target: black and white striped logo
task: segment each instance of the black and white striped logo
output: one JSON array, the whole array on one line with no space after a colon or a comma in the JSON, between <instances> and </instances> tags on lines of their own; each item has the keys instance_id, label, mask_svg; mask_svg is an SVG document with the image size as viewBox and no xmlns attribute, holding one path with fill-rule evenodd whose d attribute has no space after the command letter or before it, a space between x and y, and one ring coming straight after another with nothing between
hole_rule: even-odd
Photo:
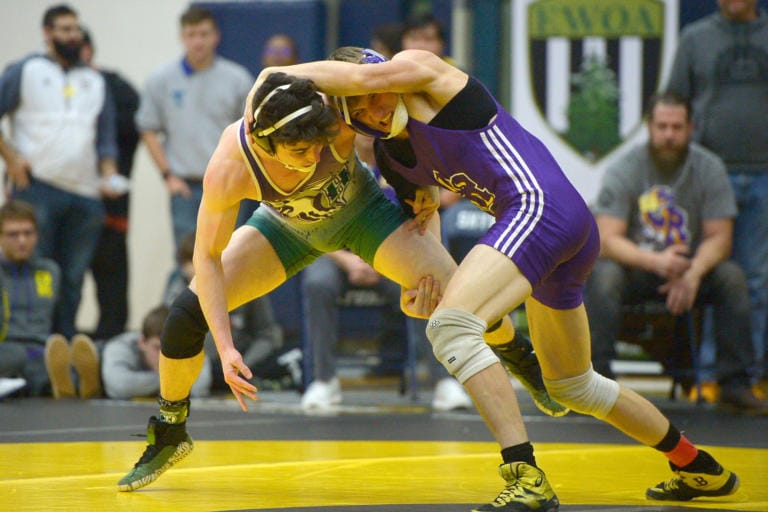
<instances>
[{"instance_id":1,"label":"black and white striped logo","mask_svg":"<svg viewBox=\"0 0 768 512\"><path fill-rule=\"evenodd\" d=\"M665 28L665 2L661 0L533 0L526 9L532 96L546 122L565 142L590 161L596 162L621 143L634 130L641 125L644 102L661 86L662 56Z\"/></svg>"}]
</instances>

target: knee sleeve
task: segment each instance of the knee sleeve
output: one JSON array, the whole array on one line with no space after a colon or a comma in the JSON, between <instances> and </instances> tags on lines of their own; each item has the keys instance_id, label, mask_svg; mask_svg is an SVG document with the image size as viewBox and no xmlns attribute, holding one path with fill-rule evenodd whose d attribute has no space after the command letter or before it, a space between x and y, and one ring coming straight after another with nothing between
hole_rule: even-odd
<instances>
[{"instance_id":1,"label":"knee sleeve","mask_svg":"<svg viewBox=\"0 0 768 512\"><path fill-rule=\"evenodd\" d=\"M618 383L599 374L591 368L580 376L557 380L544 379L545 386L551 397L561 404L580 413L592 415L599 419L604 419L613 408L618 398L620 389Z\"/></svg>"},{"instance_id":2,"label":"knee sleeve","mask_svg":"<svg viewBox=\"0 0 768 512\"><path fill-rule=\"evenodd\" d=\"M187 287L177 298L170 307L169 314L162 331L161 340L161 351L164 356L171 359L184 359L196 356L203 350L205 336L208 331L208 326L203 314L197 295Z\"/></svg>"},{"instance_id":3,"label":"knee sleeve","mask_svg":"<svg viewBox=\"0 0 768 512\"><path fill-rule=\"evenodd\" d=\"M463 384L469 378L499 360L484 341L483 334L487 325L484 321L472 314L458 309L446 309L435 312L430 318L426 331L436 357L445 367L452 374Z\"/></svg>"}]
</instances>

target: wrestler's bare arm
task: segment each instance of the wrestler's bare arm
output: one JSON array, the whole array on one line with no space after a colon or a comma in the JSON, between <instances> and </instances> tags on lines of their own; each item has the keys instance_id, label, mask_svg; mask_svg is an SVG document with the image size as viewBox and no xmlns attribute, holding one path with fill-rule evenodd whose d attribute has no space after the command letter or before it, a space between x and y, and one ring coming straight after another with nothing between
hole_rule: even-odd
<instances>
[{"instance_id":1,"label":"wrestler's bare arm","mask_svg":"<svg viewBox=\"0 0 768 512\"><path fill-rule=\"evenodd\" d=\"M419 50L406 50L395 55L391 61L370 65L365 65L336 61L316 61L289 66L265 68L259 75L246 101L245 118L250 121L252 119L251 100L256 90L266 77L275 72L281 72L310 79L325 93L337 96L355 96L374 93L387 92L421 94L427 95L440 105L447 103L467 82L468 75L456 67L452 66L430 52Z\"/></svg>"},{"instance_id":2,"label":"wrestler's bare arm","mask_svg":"<svg viewBox=\"0 0 768 512\"><path fill-rule=\"evenodd\" d=\"M247 171L238 152L236 126L232 125L225 130L206 170L203 187L203 195L198 215L194 257L195 276L194 283L201 305L221 359L225 378L243 409L247 409L241 393L256 400L256 388L240 376L250 379L252 375L234 346L229 318L222 259L222 254L230 240L238 216L240 200L247 197L246 188L243 184Z\"/></svg>"}]
</instances>

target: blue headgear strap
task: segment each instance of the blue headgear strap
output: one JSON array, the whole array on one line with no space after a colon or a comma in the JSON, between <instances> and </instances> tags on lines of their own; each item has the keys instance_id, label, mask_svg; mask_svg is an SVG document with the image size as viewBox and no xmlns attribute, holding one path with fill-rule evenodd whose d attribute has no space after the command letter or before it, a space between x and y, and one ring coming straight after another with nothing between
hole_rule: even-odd
<instances>
[{"instance_id":1,"label":"blue headgear strap","mask_svg":"<svg viewBox=\"0 0 768 512\"><path fill-rule=\"evenodd\" d=\"M341 113L345 123L358 133L377 138L387 137L389 134L374 129L360 122L355 120L351 117L346 97L332 97L336 106ZM389 61L386 57L372 49L365 48L362 50L363 56L362 64L375 64Z\"/></svg>"}]
</instances>

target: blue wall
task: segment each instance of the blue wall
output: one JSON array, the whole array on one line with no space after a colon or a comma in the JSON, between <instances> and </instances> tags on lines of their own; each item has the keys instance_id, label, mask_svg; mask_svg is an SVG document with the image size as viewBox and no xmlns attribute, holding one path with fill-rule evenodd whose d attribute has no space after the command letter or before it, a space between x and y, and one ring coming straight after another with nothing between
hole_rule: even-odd
<instances>
[{"instance_id":1,"label":"blue wall","mask_svg":"<svg viewBox=\"0 0 768 512\"><path fill-rule=\"evenodd\" d=\"M221 28L222 36L219 52L224 56L242 64L255 75L261 70L261 54L264 44L268 38L277 33L285 33L296 41L299 52L300 59L305 61L325 59L326 10L324 2L316 0L284 2L201 2L196 4L207 8L213 12Z\"/></svg>"},{"instance_id":2,"label":"blue wall","mask_svg":"<svg viewBox=\"0 0 768 512\"><path fill-rule=\"evenodd\" d=\"M680 0L680 27L716 11L718 8L717 0ZM768 0L759 0L758 5L763 9L768 10Z\"/></svg>"}]
</instances>

